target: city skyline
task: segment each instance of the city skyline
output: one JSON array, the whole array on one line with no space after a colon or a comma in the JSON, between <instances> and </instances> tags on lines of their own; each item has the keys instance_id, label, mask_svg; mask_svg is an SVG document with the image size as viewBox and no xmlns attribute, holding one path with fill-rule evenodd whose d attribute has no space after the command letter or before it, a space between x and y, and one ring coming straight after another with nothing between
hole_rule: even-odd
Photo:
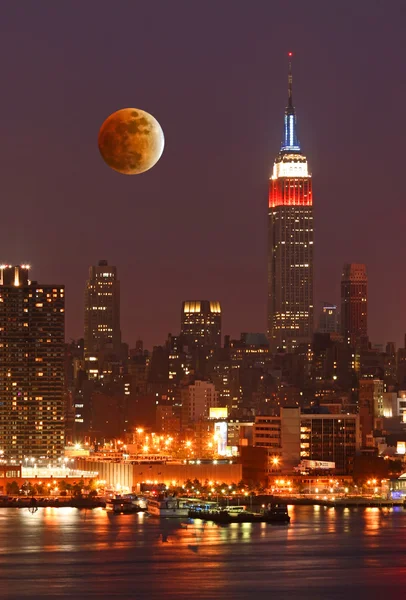
<instances>
[{"instance_id":1,"label":"city skyline","mask_svg":"<svg viewBox=\"0 0 406 600\"><path fill-rule=\"evenodd\" d=\"M179 600L197 581L199 600L235 598L356 598L398 595L402 587L402 527L406 525L406 317L403 304L403 133L405 0L365 0L268 2L264 0L179 0L71 2L40 1L4 5L0 23L1 109L0 380L0 431L1 597L123 598Z\"/></svg>"},{"instance_id":2,"label":"city skyline","mask_svg":"<svg viewBox=\"0 0 406 600\"><path fill-rule=\"evenodd\" d=\"M274 153L280 142L280 120L285 102L285 53L291 48L295 53L295 76L301 135L309 155L316 186L315 313L324 299L339 304L340 273L344 262L366 263L369 275L369 334L372 342L403 341L404 324L401 287L391 294L393 273L401 271L402 209L401 136L394 136L387 117L404 98L404 88L396 73L401 72L401 20L387 14L384 8L361 2L347 12L326 11L324 3L316 2L312 12L296 1L283 8L259 7L249 15L241 3L233 3L233 30L228 21L229 12L225 6L217 7L215 24L206 10L199 13L199 27L191 31L183 26L192 15L186 7L184 14L161 7L157 23L155 8L145 8L147 21L156 23L159 33L151 40L148 32L141 32L132 50L145 58L137 64L136 76L127 76L133 63L125 32L113 50L104 43L107 29L96 30L91 9L85 6L78 22L74 10L9 7L4 26L9 32L0 43L8 61L3 74L14 83L4 87L0 104L7 117L2 123L3 206L4 238L1 256L13 265L29 260L41 280L63 281L67 291L67 338L80 338L83 330L83 287L88 266L104 256L119 268L122 285L122 331L130 345L140 336L148 347L161 343L169 331L177 330L179 303L186 298L218 298L223 308L223 332L235 337L242 331L266 331L266 213L267 182ZM150 109L161 121L168 142L164 155L152 173L126 180L106 171L97 151L97 130L110 111L136 100L138 106ZM64 210L64 228L53 229L56 212ZM105 21L125 30L131 26L113 16ZM10 56L7 45L18 36L18 51ZM251 127L239 127L241 114L249 115ZM290 39L276 24L290 22ZM391 161L383 159L382 149L391 147ZM108 4L99 4L101 18L107 16ZM212 151L214 125L216 129L216 152ZM229 41L225 50L223 44L224 30ZM382 212L381 198L389 198ZM210 32L211 46L203 42ZM20 206L18 224L14 206ZM190 206L206 208L195 213ZM382 30L383 21L392 25Z\"/></svg>"}]
</instances>

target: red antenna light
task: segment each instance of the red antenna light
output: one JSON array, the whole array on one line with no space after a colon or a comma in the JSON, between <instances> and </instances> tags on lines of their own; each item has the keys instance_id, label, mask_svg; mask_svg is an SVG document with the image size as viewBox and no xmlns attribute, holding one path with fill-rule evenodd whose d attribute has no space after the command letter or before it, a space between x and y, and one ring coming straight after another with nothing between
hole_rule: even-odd
<instances>
[{"instance_id":1,"label":"red antenna light","mask_svg":"<svg viewBox=\"0 0 406 600\"><path fill-rule=\"evenodd\" d=\"M288 52L288 56L291 57L293 56L293 52Z\"/></svg>"}]
</instances>

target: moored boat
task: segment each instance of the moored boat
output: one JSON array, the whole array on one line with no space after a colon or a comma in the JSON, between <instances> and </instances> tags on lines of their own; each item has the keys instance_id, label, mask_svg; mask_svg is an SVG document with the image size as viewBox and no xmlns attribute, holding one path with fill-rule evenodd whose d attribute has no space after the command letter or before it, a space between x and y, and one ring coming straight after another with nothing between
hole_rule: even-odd
<instances>
[{"instance_id":1,"label":"moored boat","mask_svg":"<svg viewBox=\"0 0 406 600\"><path fill-rule=\"evenodd\" d=\"M123 513L132 513L141 511L140 507L133 503L133 501L129 498L119 497L111 498L106 501L106 511L112 512L116 514Z\"/></svg>"},{"instance_id":2,"label":"moored boat","mask_svg":"<svg viewBox=\"0 0 406 600\"><path fill-rule=\"evenodd\" d=\"M189 511L187 500L181 499L174 497L165 497L161 498L148 500L147 511L151 516L162 517L188 517Z\"/></svg>"},{"instance_id":3,"label":"moored boat","mask_svg":"<svg viewBox=\"0 0 406 600\"><path fill-rule=\"evenodd\" d=\"M219 524L242 523L290 523L290 517L288 514L287 505L283 504L278 504L268 505L267 509L258 513L247 511L245 506L235 506L221 507L215 503L206 503L202 502L200 505L196 503L190 508L189 513L190 517L214 522Z\"/></svg>"},{"instance_id":4,"label":"moored boat","mask_svg":"<svg viewBox=\"0 0 406 600\"><path fill-rule=\"evenodd\" d=\"M286 504L277 503L279 504L269 504L267 508L264 512L264 515L267 523L290 523L290 517L288 513L288 508Z\"/></svg>"}]
</instances>

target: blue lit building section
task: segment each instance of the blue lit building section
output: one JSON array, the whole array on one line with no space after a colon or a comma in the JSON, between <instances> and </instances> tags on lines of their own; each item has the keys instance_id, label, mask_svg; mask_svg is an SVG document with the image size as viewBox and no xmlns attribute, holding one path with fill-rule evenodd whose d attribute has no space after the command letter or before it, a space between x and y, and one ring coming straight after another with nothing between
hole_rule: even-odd
<instances>
[{"instance_id":1,"label":"blue lit building section","mask_svg":"<svg viewBox=\"0 0 406 600\"><path fill-rule=\"evenodd\" d=\"M282 143L281 150L283 152L300 152L301 150L300 145L297 138L296 127L296 117L293 107L292 108L293 113L288 106L285 113L284 124L284 142Z\"/></svg>"},{"instance_id":2,"label":"blue lit building section","mask_svg":"<svg viewBox=\"0 0 406 600\"><path fill-rule=\"evenodd\" d=\"M292 76L291 61L289 61L288 84L288 104L285 110L284 127L284 140L281 146L281 152L293 152L300 153L301 150L296 131L296 116L292 98ZM291 56L290 52L289 56Z\"/></svg>"}]
</instances>

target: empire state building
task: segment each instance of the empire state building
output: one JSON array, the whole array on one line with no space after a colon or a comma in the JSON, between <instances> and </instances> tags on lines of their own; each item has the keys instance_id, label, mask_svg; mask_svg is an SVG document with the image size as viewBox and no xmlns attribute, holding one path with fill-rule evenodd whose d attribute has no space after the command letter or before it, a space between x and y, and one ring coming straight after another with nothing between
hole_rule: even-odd
<instances>
[{"instance_id":1,"label":"empire state building","mask_svg":"<svg viewBox=\"0 0 406 600\"><path fill-rule=\"evenodd\" d=\"M289 60L288 85L288 99L284 120L284 139L279 153L275 160L269 187L268 246L268 335L272 352L283 349L289 352L293 350L301 343L310 341L313 331L313 225L312 180L307 161L301 150L296 131L296 115L292 98L292 75L291 64Z\"/></svg>"}]
</instances>

